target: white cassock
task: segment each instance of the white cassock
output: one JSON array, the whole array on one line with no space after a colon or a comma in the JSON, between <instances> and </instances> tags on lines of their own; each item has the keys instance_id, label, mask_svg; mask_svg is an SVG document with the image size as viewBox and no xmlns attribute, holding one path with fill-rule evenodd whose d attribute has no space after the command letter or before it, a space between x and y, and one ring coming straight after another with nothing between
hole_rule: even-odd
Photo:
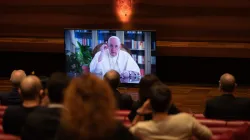
<instances>
[{"instance_id":1,"label":"white cassock","mask_svg":"<svg viewBox=\"0 0 250 140\"><path fill-rule=\"evenodd\" d=\"M101 51L97 52L92 60L90 64L90 72L100 76L102 77L106 74L105 73L113 69L114 70L115 70L121 74L122 73L125 71L132 71L136 72L140 74L140 68L131 56L130 54L122 50L121 49L117 55L113 57L109 54L108 50L105 50L104 55L103 53L102 61L98 62L98 59L101 53Z\"/></svg>"}]
</instances>

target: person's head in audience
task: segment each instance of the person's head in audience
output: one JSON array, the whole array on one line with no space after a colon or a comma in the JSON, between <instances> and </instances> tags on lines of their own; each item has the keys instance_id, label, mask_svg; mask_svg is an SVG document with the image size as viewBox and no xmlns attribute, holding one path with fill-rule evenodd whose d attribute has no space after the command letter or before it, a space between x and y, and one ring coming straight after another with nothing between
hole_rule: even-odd
<instances>
[{"instance_id":1,"label":"person's head in audience","mask_svg":"<svg viewBox=\"0 0 250 140\"><path fill-rule=\"evenodd\" d=\"M115 102L114 95L113 97L112 91L108 84L103 80L91 74L85 74L77 78L72 79L69 85L66 90L65 94L64 103L64 107L66 108L63 112L62 118L61 122L63 127L67 132L71 132L74 135L79 136L78 139L86 139L84 140L99 139L105 136L111 131L113 131L116 123L115 122L114 115L116 107Z\"/></svg>"},{"instance_id":2,"label":"person's head in audience","mask_svg":"<svg viewBox=\"0 0 250 140\"><path fill-rule=\"evenodd\" d=\"M14 70L11 75L10 80L12 84L13 87L15 88L19 88L22 81L26 76L25 72L22 70Z\"/></svg>"},{"instance_id":3,"label":"person's head in audience","mask_svg":"<svg viewBox=\"0 0 250 140\"><path fill-rule=\"evenodd\" d=\"M172 97L170 89L164 84L156 84L152 86L151 90L152 94L150 98L150 102L152 109L153 112L156 113L164 113L168 112L169 107L170 109Z\"/></svg>"},{"instance_id":4,"label":"person's head in audience","mask_svg":"<svg viewBox=\"0 0 250 140\"><path fill-rule=\"evenodd\" d=\"M117 71L113 70L111 70L107 72L104 76L104 80L108 82L110 86L113 90L117 89L120 83L120 75Z\"/></svg>"},{"instance_id":5,"label":"person's head in audience","mask_svg":"<svg viewBox=\"0 0 250 140\"><path fill-rule=\"evenodd\" d=\"M219 85L220 90L224 93L228 93L230 94L234 92L236 87L237 86L236 81L234 76L228 73L223 74L220 78Z\"/></svg>"},{"instance_id":6,"label":"person's head in audience","mask_svg":"<svg viewBox=\"0 0 250 140\"><path fill-rule=\"evenodd\" d=\"M48 95L50 102L51 103L59 104L63 103L64 93L64 91L68 85L70 80L68 76L67 75L67 74L60 72L56 72L52 74L47 83Z\"/></svg>"},{"instance_id":7,"label":"person's head in audience","mask_svg":"<svg viewBox=\"0 0 250 140\"><path fill-rule=\"evenodd\" d=\"M20 85L20 89L19 91L23 100L23 104L24 106L26 105L30 106L28 105L38 105L39 103L40 98L40 94L44 93L43 92L42 85L40 79L36 76L27 76L27 77L23 79Z\"/></svg>"},{"instance_id":8,"label":"person's head in audience","mask_svg":"<svg viewBox=\"0 0 250 140\"><path fill-rule=\"evenodd\" d=\"M142 103L146 101L149 97L150 99L151 94L151 90L150 90L153 85L157 83L160 83L160 81L157 76L151 74L147 74L149 75L145 75L140 81L139 86L139 94L140 100Z\"/></svg>"}]
</instances>

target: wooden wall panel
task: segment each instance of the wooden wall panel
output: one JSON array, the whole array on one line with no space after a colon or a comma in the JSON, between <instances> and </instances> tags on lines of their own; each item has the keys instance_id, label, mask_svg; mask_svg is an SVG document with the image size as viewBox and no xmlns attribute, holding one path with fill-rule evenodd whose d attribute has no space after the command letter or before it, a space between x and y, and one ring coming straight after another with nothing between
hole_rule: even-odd
<instances>
[{"instance_id":1,"label":"wooden wall panel","mask_svg":"<svg viewBox=\"0 0 250 140\"><path fill-rule=\"evenodd\" d=\"M64 35L63 28L113 29L132 29L157 30L157 40L164 43L159 47L160 55L175 56L202 56L202 55L214 57L214 56L223 57L248 57L249 50L243 48L230 50L226 55L223 51L228 51L227 44L222 47L217 54L217 49L211 48L209 44L205 50L202 45L196 47L185 44L176 48L171 48L166 41L181 42L212 42L235 43L250 43L250 1L246 0L239 1L235 0L220 0L216 2L208 0L198 1L200 0L177 0L173 1L169 0L134 0L134 12L131 21L127 24L122 24L118 19L114 11L114 0L73 0L69 1L65 0L36 1L30 0L24 0L20 1L0 1L0 38L0 51L25 51L46 52L50 51L55 52L62 52L63 44L59 44L55 42L45 44L36 42L26 43L21 42L22 38L29 39L37 38L44 39L58 39L62 40ZM20 42L15 41L11 42L2 41L5 37L12 38L20 38ZM192 49L192 53L186 52L186 46ZM209 52L204 54L204 51ZM245 54L241 55L242 51ZM14 46L20 46L17 48Z\"/></svg>"},{"instance_id":2,"label":"wooden wall panel","mask_svg":"<svg viewBox=\"0 0 250 140\"><path fill-rule=\"evenodd\" d=\"M250 43L229 43L207 42L187 42L165 41L158 41L157 44L157 55L160 56L187 56L210 57L224 57L245 58L250 58ZM51 38L33 38L35 37L29 38L8 38L4 37L6 38L0 38L0 43L1 45L0 50L3 51L7 51L30 52L48 52L63 53L64 51L64 41L63 39Z\"/></svg>"}]
</instances>

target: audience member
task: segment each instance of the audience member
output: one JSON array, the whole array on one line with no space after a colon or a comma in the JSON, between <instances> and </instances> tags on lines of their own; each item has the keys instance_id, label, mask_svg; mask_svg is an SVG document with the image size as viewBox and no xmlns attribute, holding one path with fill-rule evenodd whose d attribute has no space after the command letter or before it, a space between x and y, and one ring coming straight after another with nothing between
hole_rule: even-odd
<instances>
[{"instance_id":1,"label":"audience member","mask_svg":"<svg viewBox=\"0 0 250 140\"><path fill-rule=\"evenodd\" d=\"M29 114L35 110L37 107L38 109L39 101L39 94L41 94L43 92L41 83L38 77L34 76L27 76L27 77L23 79L20 85L20 93L23 100L23 101L22 105L10 106L6 109L3 118L3 127L4 133L5 133L11 134L19 136L22 128L28 115Z\"/></svg>"},{"instance_id":2,"label":"audience member","mask_svg":"<svg viewBox=\"0 0 250 140\"><path fill-rule=\"evenodd\" d=\"M115 100L113 96L112 91L106 82L91 74L87 74L80 77L73 79L66 90L65 94L64 105L66 109L63 112L61 122L61 126L57 134L56 139L61 140L78 140L82 139L87 140L105 140L103 139L112 140L131 140L136 139L123 125L116 121L114 116L116 109Z\"/></svg>"},{"instance_id":3,"label":"audience member","mask_svg":"<svg viewBox=\"0 0 250 140\"><path fill-rule=\"evenodd\" d=\"M117 89L120 83L120 75L117 71L113 70L109 71L104 75L104 80L108 82L111 88L112 89L116 100L117 106L120 110L130 110L132 107L133 101L130 95L125 94L121 94Z\"/></svg>"},{"instance_id":4,"label":"audience member","mask_svg":"<svg viewBox=\"0 0 250 140\"><path fill-rule=\"evenodd\" d=\"M50 105L49 103L48 108L44 107L39 108L37 109L29 115L25 125L24 125L22 133L22 140L50 140L54 139L58 126L60 122L60 118L62 109L64 108L62 104L63 102L64 91L67 86L69 82L69 79L65 73L61 73L57 72L59 73L53 73L47 82L48 96L50 100Z\"/></svg>"},{"instance_id":5,"label":"audience member","mask_svg":"<svg viewBox=\"0 0 250 140\"><path fill-rule=\"evenodd\" d=\"M154 75L149 74L151 75L145 75L141 80L139 84L139 101L138 101L134 103L131 111L128 117L129 117L130 121L134 123L142 119L145 120L151 120L152 118L152 111L150 108L149 99L152 93L151 94L151 90L150 90L153 85L157 83L160 83L160 80ZM170 108L168 111L169 114L176 114L180 112L178 108L173 104L171 104ZM145 109L145 112L141 112L140 109L143 106L147 106L149 107L147 111Z\"/></svg>"},{"instance_id":6,"label":"audience member","mask_svg":"<svg viewBox=\"0 0 250 140\"><path fill-rule=\"evenodd\" d=\"M250 120L250 99L244 98L239 98L234 96L235 91L237 84L234 76L228 73L224 73L220 78L219 85L220 92L221 90L222 95L209 100L206 103L205 111L204 112L204 116L207 118L215 119L232 120Z\"/></svg>"},{"instance_id":7,"label":"audience member","mask_svg":"<svg viewBox=\"0 0 250 140\"><path fill-rule=\"evenodd\" d=\"M179 139L184 140L189 140L193 135L199 139L205 140L209 140L211 138L212 134L210 130L205 126L201 125L197 120L190 115L186 113L180 113L176 115L170 115L167 113L169 109L171 106L171 101L172 97L171 92L167 86L163 84L157 84L152 87L152 94L150 98L150 102L152 109L153 113L153 117L152 120L139 122L132 127L130 129L131 132L136 135L142 138L142 139L159 140L157 139L166 140L175 140Z\"/></svg>"},{"instance_id":8,"label":"audience member","mask_svg":"<svg viewBox=\"0 0 250 140\"><path fill-rule=\"evenodd\" d=\"M1 103L1 105L6 105L4 106L13 105L20 105L22 104L22 100L20 94L19 95L18 90L20 86L21 81L26 77L26 75L24 71L22 70L14 70L11 75L10 80L12 84L12 91L8 93L2 93L0 97Z\"/></svg>"}]
</instances>

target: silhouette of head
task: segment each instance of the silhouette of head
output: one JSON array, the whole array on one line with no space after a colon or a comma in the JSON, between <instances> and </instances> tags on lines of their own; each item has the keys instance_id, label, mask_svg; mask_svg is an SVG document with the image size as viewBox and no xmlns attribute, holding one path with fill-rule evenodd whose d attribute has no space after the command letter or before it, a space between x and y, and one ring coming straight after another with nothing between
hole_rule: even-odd
<instances>
[{"instance_id":1,"label":"silhouette of head","mask_svg":"<svg viewBox=\"0 0 250 140\"><path fill-rule=\"evenodd\" d=\"M161 82L158 78L157 76L150 74L145 75L140 81L139 86L139 92L140 100L142 103L145 102L149 97L150 99L151 94L151 90L150 90L153 85L157 83L160 83Z\"/></svg>"},{"instance_id":2,"label":"silhouette of head","mask_svg":"<svg viewBox=\"0 0 250 140\"><path fill-rule=\"evenodd\" d=\"M162 113L167 112L171 104L172 97L170 89L165 85L163 84L157 84L153 85L151 89L152 95L150 99L151 99L150 101L153 112L158 113Z\"/></svg>"},{"instance_id":3,"label":"silhouette of head","mask_svg":"<svg viewBox=\"0 0 250 140\"><path fill-rule=\"evenodd\" d=\"M10 80L13 86L13 87L18 88L19 88L22 81L26 76L25 72L22 70L14 70L11 75Z\"/></svg>"},{"instance_id":4,"label":"silhouette of head","mask_svg":"<svg viewBox=\"0 0 250 140\"><path fill-rule=\"evenodd\" d=\"M235 77L232 75L228 73L223 74L220 78L220 82L219 80L220 85L220 89L224 92L231 93L235 90L236 84Z\"/></svg>"},{"instance_id":5,"label":"silhouette of head","mask_svg":"<svg viewBox=\"0 0 250 140\"><path fill-rule=\"evenodd\" d=\"M40 97L38 96L43 92L42 87L42 85L40 79L36 76L35 76L31 75L33 76L28 76L22 80L22 81L20 85L20 92L23 99L24 100L34 100Z\"/></svg>"},{"instance_id":6,"label":"silhouette of head","mask_svg":"<svg viewBox=\"0 0 250 140\"><path fill-rule=\"evenodd\" d=\"M67 87L70 81L69 77L64 73L58 72L54 73L53 73L49 79L47 84L48 92L48 96L51 102L54 103L61 103L63 102L64 92L64 91Z\"/></svg>"},{"instance_id":7,"label":"silhouette of head","mask_svg":"<svg viewBox=\"0 0 250 140\"><path fill-rule=\"evenodd\" d=\"M117 71L113 70L111 70L107 72L104 76L104 80L108 82L110 86L113 90L117 88L119 86L120 82L120 75Z\"/></svg>"}]
</instances>

